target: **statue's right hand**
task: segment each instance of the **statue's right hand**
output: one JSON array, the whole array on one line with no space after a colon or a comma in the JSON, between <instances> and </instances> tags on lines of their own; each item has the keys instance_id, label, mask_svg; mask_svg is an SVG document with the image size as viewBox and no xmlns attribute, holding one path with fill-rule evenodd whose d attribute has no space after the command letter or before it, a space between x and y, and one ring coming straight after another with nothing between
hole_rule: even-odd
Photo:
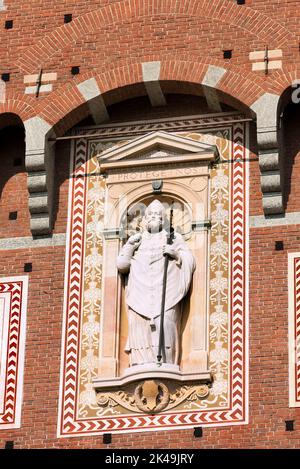
<instances>
[{"instance_id":1,"label":"statue's right hand","mask_svg":"<svg viewBox=\"0 0 300 469\"><path fill-rule=\"evenodd\" d=\"M132 245L136 248L137 248L141 241L142 237L141 233L137 233L129 237L128 242L128 243Z\"/></svg>"}]
</instances>

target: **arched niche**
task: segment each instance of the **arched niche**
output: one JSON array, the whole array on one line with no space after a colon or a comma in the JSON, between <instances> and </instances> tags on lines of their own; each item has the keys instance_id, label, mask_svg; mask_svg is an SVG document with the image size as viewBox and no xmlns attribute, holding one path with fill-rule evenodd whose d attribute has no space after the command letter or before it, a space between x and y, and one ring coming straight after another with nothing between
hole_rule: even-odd
<instances>
[{"instance_id":1,"label":"arched niche","mask_svg":"<svg viewBox=\"0 0 300 469\"><path fill-rule=\"evenodd\" d=\"M124 222L135 207L146 207L153 198L158 198L167 206L173 201L182 209L183 215L176 215L186 223L186 240L196 260L196 266L189 295L185 304L182 320L182 342L180 358L180 376L190 379L201 376L209 376L207 365L207 287L208 275L207 262L208 240L207 228L210 166L216 157L217 151L215 147L163 132L154 132L134 140L118 149L108 150L99 157L101 171L105 174L107 191L104 227L103 294L103 312L101 322L101 338L99 364L99 379L103 381L112 379L118 382L128 370L128 361L123 351L126 338L126 306L124 300L124 283L116 268L116 260L121 246L128 234L124 228ZM139 217L143 215L142 210Z\"/></svg>"},{"instance_id":2,"label":"arched niche","mask_svg":"<svg viewBox=\"0 0 300 469\"><path fill-rule=\"evenodd\" d=\"M13 113L4 113L0 115L0 160L1 164L0 179L0 237L11 237L26 236L30 235L30 216L28 206L27 176L25 166L25 135L23 123L19 116Z\"/></svg>"}]
</instances>

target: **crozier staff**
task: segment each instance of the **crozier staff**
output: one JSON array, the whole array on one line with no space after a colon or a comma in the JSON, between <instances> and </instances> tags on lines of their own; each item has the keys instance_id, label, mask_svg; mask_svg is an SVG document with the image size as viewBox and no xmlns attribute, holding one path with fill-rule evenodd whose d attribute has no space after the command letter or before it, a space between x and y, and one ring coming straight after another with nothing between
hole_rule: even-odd
<instances>
[{"instance_id":1,"label":"crozier staff","mask_svg":"<svg viewBox=\"0 0 300 469\"><path fill-rule=\"evenodd\" d=\"M163 358L164 363L166 359L164 341L164 326L165 304L166 291L167 281L167 276L169 259L169 255L164 252L165 259L164 263L163 280L162 291L162 295L160 320L159 339L158 350L157 361L160 365ZM169 232L167 238L167 245L171 245L173 241L173 201L170 212L170 221Z\"/></svg>"},{"instance_id":2,"label":"crozier staff","mask_svg":"<svg viewBox=\"0 0 300 469\"><path fill-rule=\"evenodd\" d=\"M165 291L165 302L163 327L164 333L164 353L163 361L172 364L178 364L179 356L181 313L181 301L188 292L195 267L194 257L180 234L173 232L173 245L167 244L168 234L164 227L166 223L166 212L160 201L154 200L147 208L145 212L145 230L141 233L137 233L131 236L121 250L117 260L117 266L120 272L129 275L126 290L126 300L128 312L128 337L126 349L130 356L130 366L156 362L158 353L161 309L162 305L163 279L165 260L165 254L169 259L167 270L167 281Z\"/></svg>"}]
</instances>

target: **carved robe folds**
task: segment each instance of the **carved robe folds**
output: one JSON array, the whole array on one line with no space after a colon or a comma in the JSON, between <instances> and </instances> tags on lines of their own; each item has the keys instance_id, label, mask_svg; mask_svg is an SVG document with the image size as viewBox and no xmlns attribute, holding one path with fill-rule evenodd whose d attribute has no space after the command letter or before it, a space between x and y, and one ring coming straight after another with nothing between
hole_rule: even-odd
<instances>
[{"instance_id":1,"label":"carved robe folds","mask_svg":"<svg viewBox=\"0 0 300 469\"><path fill-rule=\"evenodd\" d=\"M128 308L128 320L129 326L126 350L131 356L131 365L150 363L156 363L158 351L159 330L161 307L164 264L163 247L166 243L167 237L167 232L163 230L158 233L152 234L147 231L143 232L141 244L133 254L131 245L127 243L122 249L118 258L117 265L119 270L124 273L128 273L128 283L126 289L126 301ZM164 326L164 332L166 363L178 364L180 337L181 311L181 301L188 292L195 267L195 259L181 236L176 234L172 246L180 256L178 261L170 259L168 266L166 292Z\"/></svg>"}]
</instances>

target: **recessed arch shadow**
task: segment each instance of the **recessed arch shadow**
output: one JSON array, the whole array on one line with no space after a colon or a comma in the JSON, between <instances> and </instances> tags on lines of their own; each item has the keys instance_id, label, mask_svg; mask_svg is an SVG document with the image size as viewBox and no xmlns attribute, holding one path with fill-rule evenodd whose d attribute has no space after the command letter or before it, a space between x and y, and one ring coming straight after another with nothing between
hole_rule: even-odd
<instances>
[{"instance_id":1,"label":"recessed arch shadow","mask_svg":"<svg viewBox=\"0 0 300 469\"><path fill-rule=\"evenodd\" d=\"M2 236L13 233L15 228L18 235L23 232L23 227L15 225L18 221L13 225L10 222L8 213L17 211L19 221L21 215L23 225L28 223L29 229L29 215L27 185L24 178L20 175L26 173L25 164L25 133L23 124L19 116L11 113L0 114L0 158L1 162L0 183L0 201L1 223L0 232ZM8 194L5 189L11 180L13 185L8 187L10 187ZM18 192L14 194L9 194L13 187ZM13 178L17 178L17 181L12 181Z\"/></svg>"}]
</instances>

